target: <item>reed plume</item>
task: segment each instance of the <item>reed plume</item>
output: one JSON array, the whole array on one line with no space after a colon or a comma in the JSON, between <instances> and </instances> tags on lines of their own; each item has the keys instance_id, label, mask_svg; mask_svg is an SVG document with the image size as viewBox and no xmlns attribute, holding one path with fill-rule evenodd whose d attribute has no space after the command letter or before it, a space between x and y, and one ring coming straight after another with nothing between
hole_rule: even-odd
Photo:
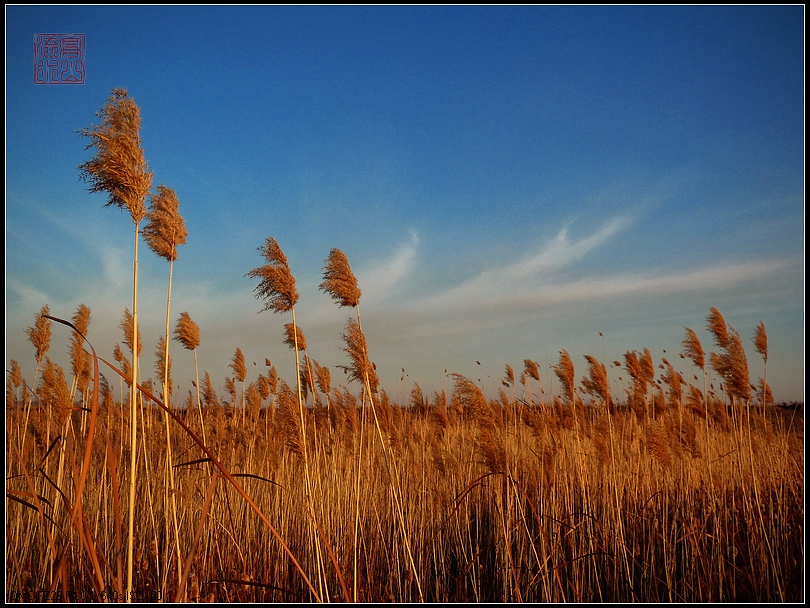
<instances>
[{"instance_id":1,"label":"reed plume","mask_svg":"<svg viewBox=\"0 0 810 608\"><path fill-rule=\"evenodd\" d=\"M764 323L761 320L755 331L753 340L756 351L762 356L764 364L764 372L759 384L759 395L764 406L769 402L769 396L770 388L767 383L768 342L767 334ZM773 398L770 394L770 401L772 402Z\"/></svg>"},{"instance_id":2,"label":"reed plume","mask_svg":"<svg viewBox=\"0 0 810 608\"><path fill-rule=\"evenodd\" d=\"M182 312L175 328L174 339L181 343L186 350L194 350L200 346L200 331L199 327L191 318L188 312Z\"/></svg>"},{"instance_id":3,"label":"reed plume","mask_svg":"<svg viewBox=\"0 0 810 608\"><path fill-rule=\"evenodd\" d=\"M205 405L212 408L218 407L220 403L215 391L210 377L209 372L205 371L202 391L202 395Z\"/></svg>"},{"instance_id":4,"label":"reed plume","mask_svg":"<svg viewBox=\"0 0 810 608\"><path fill-rule=\"evenodd\" d=\"M555 373L562 385L565 398L570 400L571 404L575 406L574 366L569 354L566 350L561 350L558 364L552 367Z\"/></svg>"},{"instance_id":5,"label":"reed plume","mask_svg":"<svg viewBox=\"0 0 810 608\"><path fill-rule=\"evenodd\" d=\"M188 312L182 312L175 327L174 334L174 339L182 344L185 349L193 351L195 363L195 377L196 401L201 424L201 430L203 434L203 441L206 442L205 433L205 428L202 416L202 408L197 354L197 350L201 341L199 326L191 318Z\"/></svg>"},{"instance_id":6,"label":"reed plume","mask_svg":"<svg viewBox=\"0 0 810 608\"><path fill-rule=\"evenodd\" d=\"M88 356L83 345L86 336L90 321L90 310L85 304L80 304L72 318L73 324L78 332L71 332L70 351L71 365L75 386L79 393L83 393L86 384L83 380L85 376L84 372L86 364L85 360Z\"/></svg>"},{"instance_id":7,"label":"reed plume","mask_svg":"<svg viewBox=\"0 0 810 608\"><path fill-rule=\"evenodd\" d=\"M768 338L764 323L761 320L759 324L756 328L753 341L757 352L762 356L763 360L767 363L768 355Z\"/></svg>"},{"instance_id":8,"label":"reed plume","mask_svg":"<svg viewBox=\"0 0 810 608\"><path fill-rule=\"evenodd\" d=\"M331 374L329 368L325 366L322 366L315 362L316 380L320 391L328 398L331 391Z\"/></svg>"},{"instance_id":9,"label":"reed plume","mask_svg":"<svg viewBox=\"0 0 810 608\"><path fill-rule=\"evenodd\" d=\"M705 369L705 355L700 340L694 331L690 327L685 327L686 336L682 342L684 355L690 358L694 365L702 370Z\"/></svg>"},{"instance_id":10,"label":"reed plume","mask_svg":"<svg viewBox=\"0 0 810 608\"><path fill-rule=\"evenodd\" d=\"M171 403L172 385L172 380L171 373L172 363L171 359L168 355L166 348L167 343L165 339L162 335L159 339L155 352L155 365L154 369L158 379L162 384L164 392L163 397L164 402L168 407Z\"/></svg>"},{"instance_id":11,"label":"reed plume","mask_svg":"<svg viewBox=\"0 0 810 608\"><path fill-rule=\"evenodd\" d=\"M750 399L750 380L747 359L739 332L729 327L725 341L725 352L720 354L712 353L710 358L712 366L719 375L724 379L726 390L731 397L746 401Z\"/></svg>"},{"instance_id":12,"label":"reed plume","mask_svg":"<svg viewBox=\"0 0 810 608\"><path fill-rule=\"evenodd\" d=\"M11 371L8 378L7 384L14 392L12 401L16 404L17 398L16 392L23 383L22 372L18 362L14 359L10 359Z\"/></svg>"},{"instance_id":13,"label":"reed plume","mask_svg":"<svg viewBox=\"0 0 810 608\"><path fill-rule=\"evenodd\" d=\"M25 331L30 341L35 349L35 354L36 366L32 386L36 387L38 374L43 360L50 347L52 321L48 316L50 313L49 308L46 304L35 316L35 321L33 326L28 327ZM32 394L29 399L26 399L26 407L24 425L23 429L27 429L33 398ZM27 433L23 432L20 447L20 452L24 453L25 444ZM48 427L47 441L50 441L49 426Z\"/></svg>"},{"instance_id":14,"label":"reed plume","mask_svg":"<svg viewBox=\"0 0 810 608\"><path fill-rule=\"evenodd\" d=\"M294 277L291 272L287 258L274 238L268 237L263 245L258 249L267 262L266 265L256 268L246 273L247 277L260 279L259 285L254 289L257 299L265 299L265 304L262 309L278 313L282 313L292 310L299 298Z\"/></svg>"},{"instance_id":15,"label":"reed plume","mask_svg":"<svg viewBox=\"0 0 810 608\"><path fill-rule=\"evenodd\" d=\"M292 323L287 323L284 327L284 343L291 349L302 351L306 350L306 341L305 336L300 327Z\"/></svg>"},{"instance_id":16,"label":"reed plume","mask_svg":"<svg viewBox=\"0 0 810 608\"><path fill-rule=\"evenodd\" d=\"M174 190L161 184L150 198L149 208L146 215L147 222L142 232L145 241L154 253L170 262L176 261L178 256L177 247L186 243L188 234L184 219L179 212L179 201Z\"/></svg>"},{"instance_id":17,"label":"reed plume","mask_svg":"<svg viewBox=\"0 0 810 608\"><path fill-rule=\"evenodd\" d=\"M524 359L524 371L527 375L527 376L536 380L540 380L539 372L539 368L538 363L534 361L529 359Z\"/></svg>"},{"instance_id":18,"label":"reed plume","mask_svg":"<svg viewBox=\"0 0 810 608\"><path fill-rule=\"evenodd\" d=\"M121 370L127 380L128 383L131 383L132 372L131 365L129 361L125 356L123 352L118 343L117 342L114 348L113 355L114 359L119 363Z\"/></svg>"},{"instance_id":19,"label":"reed plume","mask_svg":"<svg viewBox=\"0 0 810 608\"><path fill-rule=\"evenodd\" d=\"M47 317L50 313L49 308L46 304L37 315L36 313L34 325L25 329L30 341L35 348L35 359L38 365L42 362L43 358L49 349L52 335L52 321Z\"/></svg>"},{"instance_id":20,"label":"reed plume","mask_svg":"<svg viewBox=\"0 0 810 608\"><path fill-rule=\"evenodd\" d=\"M409 398L409 405L419 411L424 411L426 405L426 401L424 397L422 389L418 383L414 383L414 388L411 390Z\"/></svg>"},{"instance_id":21,"label":"reed plume","mask_svg":"<svg viewBox=\"0 0 810 608\"><path fill-rule=\"evenodd\" d=\"M600 362L594 357L589 355L585 355L589 368L589 377L583 377L582 384L587 392L601 399L606 406L610 405L611 401L611 393L606 368L604 364Z\"/></svg>"},{"instance_id":22,"label":"reed plume","mask_svg":"<svg viewBox=\"0 0 810 608\"><path fill-rule=\"evenodd\" d=\"M361 292L356 278L352 271L347 257L340 249L334 248L330 252L325 261L324 272L324 280L318 288L327 293L343 307L356 307L359 303Z\"/></svg>"},{"instance_id":23,"label":"reed plume","mask_svg":"<svg viewBox=\"0 0 810 608\"><path fill-rule=\"evenodd\" d=\"M43 406L51 412L60 429L64 428L70 416L73 406L70 388L67 383L63 369L46 357L40 384L37 390L37 394Z\"/></svg>"},{"instance_id":24,"label":"reed plume","mask_svg":"<svg viewBox=\"0 0 810 608\"><path fill-rule=\"evenodd\" d=\"M79 166L80 178L90 183L89 192L106 192L108 196L107 206L115 206L129 211L135 224L139 223L146 215L145 201L152 183L152 173L149 169L142 149L139 132L141 123L140 110L125 89L115 88L106 103L96 114L101 123L79 131L80 135L90 138L90 142L85 149L96 148L95 157Z\"/></svg>"},{"instance_id":25,"label":"reed plume","mask_svg":"<svg viewBox=\"0 0 810 608\"><path fill-rule=\"evenodd\" d=\"M505 371L505 375L503 381L505 385L510 387L514 386L515 378L513 368L508 364L506 364Z\"/></svg>"},{"instance_id":26,"label":"reed plume","mask_svg":"<svg viewBox=\"0 0 810 608\"><path fill-rule=\"evenodd\" d=\"M372 393L376 393L379 383L374 366L369 359L367 353L366 340L363 332L356 320L349 318L346 331L342 335L346 345L343 350L348 354L351 361L351 365L339 367L348 373L350 379L358 382L364 384L368 378L369 389Z\"/></svg>"},{"instance_id":27,"label":"reed plume","mask_svg":"<svg viewBox=\"0 0 810 608\"><path fill-rule=\"evenodd\" d=\"M247 369L244 355L240 348L237 348L229 366L233 372L234 379L241 382L245 381L247 373Z\"/></svg>"},{"instance_id":28,"label":"reed plume","mask_svg":"<svg viewBox=\"0 0 810 608\"><path fill-rule=\"evenodd\" d=\"M529 396L528 403L531 407L533 399L533 394L531 388L531 383L527 380L530 378L539 381L540 379L538 362L528 359L524 359L524 369L522 377L525 376L526 380L526 384Z\"/></svg>"},{"instance_id":29,"label":"reed plume","mask_svg":"<svg viewBox=\"0 0 810 608\"><path fill-rule=\"evenodd\" d=\"M137 353L135 354L135 358L141 354L142 348L142 342L139 328L134 332L135 324L134 317L130 312L128 308L125 308L124 317L119 327L121 328L124 334L123 342L133 354L134 350L137 346Z\"/></svg>"},{"instance_id":30,"label":"reed plume","mask_svg":"<svg viewBox=\"0 0 810 608\"><path fill-rule=\"evenodd\" d=\"M686 384L685 380L681 374L675 370L671 363L665 359L664 362L664 372L662 375L661 379L667 386L671 404L680 407L682 400L682 392L681 385Z\"/></svg>"},{"instance_id":31,"label":"reed plume","mask_svg":"<svg viewBox=\"0 0 810 608\"><path fill-rule=\"evenodd\" d=\"M719 348L724 349L728 348L729 336L728 329L724 318L717 308L713 307L710 307L710 313L707 317L707 329L713 334L716 343Z\"/></svg>"}]
</instances>

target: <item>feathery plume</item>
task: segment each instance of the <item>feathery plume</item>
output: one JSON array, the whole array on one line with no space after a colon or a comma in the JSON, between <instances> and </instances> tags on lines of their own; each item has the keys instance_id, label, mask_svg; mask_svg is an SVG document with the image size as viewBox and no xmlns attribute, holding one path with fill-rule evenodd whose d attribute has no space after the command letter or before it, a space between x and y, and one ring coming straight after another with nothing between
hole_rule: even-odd
<instances>
[{"instance_id":1,"label":"feathery plume","mask_svg":"<svg viewBox=\"0 0 810 608\"><path fill-rule=\"evenodd\" d=\"M83 347L84 339L86 336L90 321L90 310L85 304L80 304L72 318L73 324L81 335L79 335L74 331L71 336L70 347L70 353L72 372L76 379L80 380L85 367L85 359L87 355ZM80 389L85 387L83 385Z\"/></svg>"},{"instance_id":2,"label":"feathery plume","mask_svg":"<svg viewBox=\"0 0 810 608\"><path fill-rule=\"evenodd\" d=\"M200 331L199 327L191 318L187 312L182 312L176 326L174 334L174 339L181 343L186 350L195 350L200 344Z\"/></svg>"},{"instance_id":3,"label":"feathery plume","mask_svg":"<svg viewBox=\"0 0 810 608\"><path fill-rule=\"evenodd\" d=\"M359 325L355 320L350 318L348 322L347 329L342 336L347 346L343 350L348 354L351 360L351 365L340 367L349 374L349 379L364 383L367 376L371 392L376 392L379 382L373 365L368 358L366 344L366 340L362 330Z\"/></svg>"},{"instance_id":4,"label":"feathery plume","mask_svg":"<svg viewBox=\"0 0 810 608\"><path fill-rule=\"evenodd\" d=\"M584 355L589 365L589 377L583 377L582 384L587 392L602 399L605 404L609 405L611 401L611 393L605 365L597 360L594 356Z\"/></svg>"},{"instance_id":5,"label":"feathery plume","mask_svg":"<svg viewBox=\"0 0 810 608\"><path fill-rule=\"evenodd\" d=\"M38 365L40 363L50 347L52 321L46 317L50 314L49 308L46 304L35 317L35 322L33 326L26 329L26 333L36 350L35 358Z\"/></svg>"},{"instance_id":6,"label":"feathery plume","mask_svg":"<svg viewBox=\"0 0 810 608\"><path fill-rule=\"evenodd\" d=\"M513 368L508 364L506 364L505 371L504 382L509 386L514 386L515 378Z\"/></svg>"},{"instance_id":7,"label":"feathery plume","mask_svg":"<svg viewBox=\"0 0 810 608\"><path fill-rule=\"evenodd\" d=\"M247 373L245 358L240 348L237 347L231 363L229 367L231 368L234 374L234 379L244 383Z\"/></svg>"},{"instance_id":8,"label":"feathery plume","mask_svg":"<svg viewBox=\"0 0 810 608\"><path fill-rule=\"evenodd\" d=\"M320 365L314 361L316 373L316 380L319 388L322 393L327 396L330 394L331 390L330 383L331 385L331 375L328 367Z\"/></svg>"},{"instance_id":9,"label":"feathery plume","mask_svg":"<svg viewBox=\"0 0 810 608\"><path fill-rule=\"evenodd\" d=\"M298 301L299 295L296 289L296 284L285 255L274 238L268 237L263 245L258 249L268 263L246 273L247 277L260 279L259 285L254 289L257 299L264 298L267 302L262 310L269 310L274 312L281 313L291 310Z\"/></svg>"},{"instance_id":10,"label":"feathery plume","mask_svg":"<svg viewBox=\"0 0 810 608\"><path fill-rule=\"evenodd\" d=\"M96 114L102 123L79 131L80 135L91 139L86 149L96 148L96 156L79 166L80 178L90 183L89 192L107 192L109 197L105 206L115 206L129 211L134 223L138 224L146 215L145 201L152 184L152 175L144 156L139 133L141 123L140 110L125 89L115 88L106 103Z\"/></svg>"},{"instance_id":11,"label":"feathery plume","mask_svg":"<svg viewBox=\"0 0 810 608\"><path fill-rule=\"evenodd\" d=\"M289 348L293 349L297 348L298 351L306 350L306 341L305 336L300 327L292 323L287 323L284 327L284 342Z\"/></svg>"},{"instance_id":12,"label":"feathery plume","mask_svg":"<svg viewBox=\"0 0 810 608\"><path fill-rule=\"evenodd\" d=\"M359 303L361 292L356 278L352 271L347 257L340 249L334 248L330 252L325 261L324 272L324 281L320 284L319 289L327 293L342 306L349 307L356 307Z\"/></svg>"},{"instance_id":13,"label":"feathery plume","mask_svg":"<svg viewBox=\"0 0 810 608\"><path fill-rule=\"evenodd\" d=\"M220 406L219 401L212 384L209 373L206 371L204 375L203 388L202 395L206 406L213 407Z\"/></svg>"},{"instance_id":14,"label":"feathery plume","mask_svg":"<svg viewBox=\"0 0 810 608\"><path fill-rule=\"evenodd\" d=\"M712 365L717 373L725 379L726 390L730 396L746 400L750 399L750 383L747 359L741 338L736 330L729 327L726 342L725 353L719 355L711 353Z\"/></svg>"},{"instance_id":15,"label":"feathery plume","mask_svg":"<svg viewBox=\"0 0 810 608\"><path fill-rule=\"evenodd\" d=\"M705 358L703 349L700 340L694 331L688 327L685 327L686 335L682 343L683 347L684 347L683 354L690 358L695 366L702 369L705 369Z\"/></svg>"},{"instance_id":16,"label":"feathery plume","mask_svg":"<svg viewBox=\"0 0 810 608\"><path fill-rule=\"evenodd\" d=\"M144 240L153 252L171 262L178 258L177 247L186 243L188 233L183 219L179 212L179 202L174 190L163 185L157 187L157 193L150 196L150 206L146 216L147 222L142 231Z\"/></svg>"},{"instance_id":17,"label":"feathery plume","mask_svg":"<svg viewBox=\"0 0 810 608\"><path fill-rule=\"evenodd\" d=\"M61 427L66 423L70 415L72 408L70 389L66 381L63 369L46 357L40 385L37 390L37 394L45 408L51 411Z\"/></svg>"},{"instance_id":18,"label":"feathery plume","mask_svg":"<svg viewBox=\"0 0 810 608\"><path fill-rule=\"evenodd\" d=\"M409 405L420 410L426 406L426 401L424 397L422 389L418 383L414 383L414 387L411 391L409 399Z\"/></svg>"},{"instance_id":19,"label":"feathery plume","mask_svg":"<svg viewBox=\"0 0 810 608\"><path fill-rule=\"evenodd\" d=\"M561 350L560 357L558 364L552 368L563 386L563 391L565 398L573 401L574 379L574 366L569 354L566 350Z\"/></svg>"},{"instance_id":20,"label":"feathery plume","mask_svg":"<svg viewBox=\"0 0 810 608\"><path fill-rule=\"evenodd\" d=\"M761 320L755 331L754 337L753 339L756 351L762 356L765 363L767 363L768 355L768 341L767 334L764 323Z\"/></svg>"},{"instance_id":21,"label":"feathery plume","mask_svg":"<svg viewBox=\"0 0 810 608\"><path fill-rule=\"evenodd\" d=\"M728 345L729 337L728 329L725 321L722 315L716 307L710 307L710 313L707 317L707 329L714 335L716 343L719 348L726 349Z\"/></svg>"},{"instance_id":22,"label":"feathery plume","mask_svg":"<svg viewBox=\"0 0 810 608\"><path fill-rule=\"evenodd\" d=\"M128 308L125 308L124 317L119 327L124 331L124 343L132 353L133 347L133 339L135 336L133 335L134 319ZM142 341L140 332L138 327L137 332L137 340L138 350L137 355L139 356L142 351Z\"/></svg>"},{"instance_id":23,"label":"feathery plume","mask_svg":"<svg viewBox=\"0 0 810 608\"><path fill-rule=\"evenodd\" d=\"M539 372L539 368L538 363L532 360L528 359L524 359L524 371L527 375L535 380L540 380Z\"/></svg>"},{"instance_id":24,"label":"feathery plume","mask_svg":"<svg viewBox=\"0 0 810 608\"><path fill-rule=\"evenodd\" d=\"M648 348L645 348L642 355L639 359L639 364L642 376L643 376L647 383L652 383L655 379L655 369L651 353Z\"/></svg>"}]
</instances>

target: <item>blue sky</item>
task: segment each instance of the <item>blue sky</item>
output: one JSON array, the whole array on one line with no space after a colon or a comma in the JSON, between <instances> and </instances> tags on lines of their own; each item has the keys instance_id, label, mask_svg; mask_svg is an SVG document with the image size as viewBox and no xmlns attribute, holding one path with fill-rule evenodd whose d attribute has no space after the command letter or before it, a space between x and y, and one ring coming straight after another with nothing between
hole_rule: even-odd
<instances>
[{"instance_id":1,"label":"blue sky","mask_svg":"<svg viewBox=\"0 0 810 608\"><path fill-rule=\"evenodd\" d=\"M262 312L246 272L265 263L257 249L272 235L287 255L301 295L295 315L307 338L309 356L331 369L334 387L346 382L337 367L347 363L341 336L352 313L318 290L325 258L333 247L347 254L363 291L360 307L371 358L389 395L404 402L416 381L425 393L453 387L448 372L468 376L496 396L507 363L519 374L526 358L539 362L545 394L560 392L551 368L564 348L572 355L578 380L587 373L586 353L609 362L648 347L658 363L665 356L688 378L694 372L678 355L686 326L696 330L707 353L717 349L705 327L710 307L715 306L744 339L753 383L764 371L750 338L762 320L769 336L768 378L777 400L804 399L804 7L382 7L6 6L6 369L15 358L31 382L35 352L24 331L46 303L55 316L70 318L81 303L91 308L90 340L100 355L111 361L125 307L132 307L133 225L127 213L104 207L105 195L89 193L76 168L91 157L77 131L90 126L114 87L126 88L141 109L143 147L155 180L176 190L189 235L174 267L171 325L184 310L201 326L200 364L221 391L237 346L247 357L249 382L271 361L288 383L294 383L294 356L281 339L290 316ZM84 85L34 85L32 40L38 33L84 33L88 44ZM153 377L155 344L164 331L168 264L141 244L138 312L144 347L141 370ZM194 357L172 341L173 375L181 399L192 386ZM67 329L56 325L49 355L69 372ZM614 393L621 395L623 370L611 369Z\"/></svg>"}]
</instances>

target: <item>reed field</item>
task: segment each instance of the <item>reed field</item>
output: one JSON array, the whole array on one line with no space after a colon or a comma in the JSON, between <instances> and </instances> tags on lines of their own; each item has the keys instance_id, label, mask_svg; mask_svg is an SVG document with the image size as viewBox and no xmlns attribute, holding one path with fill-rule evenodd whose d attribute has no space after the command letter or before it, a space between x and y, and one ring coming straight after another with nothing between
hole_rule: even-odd
<instances>
[{"instance_id":1,"label":"reed field","mask_svg":"<svg viewBox=\"0 0 810 608\"><path fill-rule=\"evenodd\" d=\"M162 412L146 404L138 447L134 594L169 601L686 601L804 601L804 515L803 410L800 406L713 413L707 435L705 420L687 408L668 408L648 422L626 407L580 407L578 412L563 404L486 403L463 383L451 396L420 405L394 405L383 396L372 412L349 393L335 389L304 413L310 483L308 497L300 420L295 396L287 386L256 411L214 406L201 409L207 445L231 480L178 423L170 427L174 459L168 463ZM60 423L54 412L34 406L24 427L25 408L15 403L7 412L7 601L19 599L120 597L122 585L128 419L127 409L109 401L100 403L94 434L88 435L91 412L76 410L62 424L64 439L46 443L48 417L53 438ZM199 439L204 434L197 411L174 412ZM75 499L87 447L91 456L80 504ZM168 495L167 464L173 468L176 521ZM250 506L237 486L254 501Z\"/></svg>"},{"instance_id":2,"label":"reed field","mask_svg":"<svg viewBox=\"0 0 810 608\"><path fill-rule=\"evenodd\" d=\"M89 336L91 309L82 303L69 320L44 305L26 331L35 351L34 376L24 378L19 363L11 359L6 382L6 601L306 602L804 602L804 403L775 404L767 380L768 346L764 323L755 328L752 341L766 372L752 385L743 338L711 307L704 323L715 340L710 353L687 326L677 367L665 358L656 362L648 350L626 352L623 361L606 362L589 355L575 364L564 349L552 369L560 385L557 393L543 390L538 363L526 358L517 370L506 362L498 396L486 395L475 381L450 371L451 389L424 393L416 382L405 402L394 402L381 384L360 319L361 290L343 251L333 248L325 259L320 290L352 312L342 333L345 356L340 385L333 384L330 370L307 355L307 340L294 314L299 295L289 262L276 239L269 238L257 248L264 264L246 272L265 311L284 316L284 341L295 361L295 378L281 378L268 359L261 373L249 376L242 351L236 344L229 371L197 368L200 329L189 312L171 313L172 271L187 234L175 192L162 184L154 192L139 140L140 113L125 91L116 88L98 115L101 124L82 131L96 155L78 169L92 191L109 194L107 205L129 210L134 226L133 305L123 307L122 340L110 353L96 351ZM138 324L138 246L142 236L149 249L168 262L166 326L152 358L144 352ZM172 396L171 347L194 356L196 376L185 400ZM66 371L47 357L54 337L70 343L71 370ZM211 377L226 373L225 395L217 395ZM608 365L622 373L620 395L609 379ZM152 381L139 364L148 358L154 362Z\"/></svg>"}]
</instances>

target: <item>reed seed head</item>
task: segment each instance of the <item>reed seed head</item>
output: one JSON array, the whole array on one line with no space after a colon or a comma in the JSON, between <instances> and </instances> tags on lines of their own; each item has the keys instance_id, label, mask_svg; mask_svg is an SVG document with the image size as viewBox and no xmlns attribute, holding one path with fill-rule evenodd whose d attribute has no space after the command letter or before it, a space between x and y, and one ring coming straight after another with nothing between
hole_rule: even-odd
<instances>
[{"instance_id":1,"label":"reed seed head","mask_svg":"<svg viewBox=\"0 0 810 608\"><path fill-rule=\"evenodd\" d=\"M332 298L338 302L340 306L357 307L361 294L357 280L351 269L347 256L340 249L334 248L330 252L325 261L324 272L324 280L319 287L322 291L330 294Z\"/></svg>"},{"instance_id":2,"label":"reed seed head","mask_svg":"<svg viewBox=\"0 0 810 608\"><path fill-rule=\"evenodd\" d=\"M284 343L291 349L301 351L306 350L306 341L305 336L300 327L292 323L287 323L284 327Z\"/></svg>"},{"instance_id":3,"label":"reed seed head","mask_svg":"<svg viewBox=\"0 0 810 608\"><path fill-rule=\"evenodd\" d=\"M124 333L124 344L128 347L131 352L133 352L134 339L135 335L133 330L134 328L134 317L126 307L125 309L124 316L120 326ZM137 357L141 354L143 345L139 328L137 328Z\"/></svg>"},{"instance_id":4,"label":"reed seed head","mask_svg":"<svg viewBox=\"0 0 810 608\"><path fill-rule=\"evenodd\" d=\"M52 321L47 316L49 314L49 308L46 304L35 317L35 322L33 326L26 329L27 334L36 351L35 358L39 365L50 347Z\"/></svg>"},{"instance_id":5,"label":"reed seed head","mask_svg":"<svg viewBox=\"0 0 810 608\"><path fill-rule=\"evenodd\" d=\"M685 327L686 335L682 343L684 348L683 354L690 358L695 366L702 369L705 369L705 355L700 340L694 331L688 327Z\"/></svg>"},{"instance_id":6,"label":"reed seed head","mask_svg":"<svg viewBox=\"0 0 810 608\"><path fill-rule=\"evenodd\" d=\"M241 382L245 381L247 373L245 358L240 348L237 347L230 366L234 374L235 379Z\"/></svg>"},{"instance_id":7,"label":"reed seed head","mask_svg":"<svg viewBox=\"0 0 810 608\"><path fill-rule=\"evenodd\" d=\"M562 350L560 356L558 364L552 368L563 386L564 392L566 398L573 398L574 380L574 366L569 354L566 350Z\"/></svg>"},{"instance_id":8,"label":"reed seed head","mask_svg":"<svg viewBox=\"0 0 810 608\"><path fill-rule=\"evenodd\" d=\"M594 356L584 355L589 365L589 377L584 377L582 381L583 386L587 392L602 399L608 405L611 401L611 392L605 365L597 360Z\"/></svg>"},{"instance_id":9,"label":"reed seed head","mask_svg":"<svg viewBox=\"0 0 810 608\"><path fill-rule=\"evenodd\" d=\"M505 371L504 382L509 386L513 386L515 381L514 371L512 367L508 364L506 364Z\"/></svg>"},{"instance_id":10,"label":"reed seed head","mask_svg":"<svg viewBox=\"0 0 810 608\"><path fill-rule=\"evenodd\" d=\"M366 340L363 332L356 320L349 318L346 332L342 336L345 342L346 346L343 350L348 353L351 361L350 366L341 366L348 374L350 378L364 384L367 378L372 392L375 392L379 383L374 367L368 357L367 352Z\"/></svg>"},{"instance_id":11,"label":"reed seed head","mask_svg":"<svg viewBox=\"0 0 810 608\"><path fill-rule=\"evenodd\" d=\"M158 379L162 385L168 388L168 395L164 395L164 399L169 405L172 391L172 379L171 374L172 362L171 358L166 351L167 342L164 336L160 336L155 352L155 371Z\"/></svg>"},{"instance_id":12,"label":"reed seed head","mask_svg":"<svg viewBox=\"0 0 810 608\"><path fill-rule=\"evenodd\" d=\"M129 211L134 223L138 224L146 215L145 201L152 184L153 174L148 168L141 145L139 132L141 124L140 109L124 89L117 88L112 90L107 102L96 114L101 124L79 131L80 135L91 139L86 149L96 148L95 157L79 166L80 178L90 183L89 192L106 192L109 197L105 206L116 206Z\"/></svg>"},{"instance_id":13,"label":"reed seed head","mask_svg":"<svg viewBox=\"0 0 810 608\"><path fill-rule=\"evenodd\" d=\"M200 330L198 325L192 320L187 312L182 312L177 323L174 334L174 339L178 341L188 350L195 350L200 344Z\"/></svg>"},{"instance_id":14,"label":"reed seed head","mask_svg":"<svg viewBox=\"0 0 810 608\"><path fill-rule=\"evenodd\" d=\"M287 259L277 242L270 236L258 250L268 263L252 270L246 274L247 277L260 279L259 285L254 289L257 299L263 298L267 301L263 309L281 313L291 310L298 301L299 295L296 289L295 280L290 270Z\"/></svg>"},{"instance_id":15,"label":"reed seed head","mask_svg":"<svg viewBox=\"0 0 810 608\"><path fill-rule=\"evenodd\" d=\"M756 351L762 356L764 361L767 363L768 355L768 341L767 334L764 323L761 320L755 331L754 338L754 343Z\"/></svg>"},{"instance_id":16,"label":"reed seed head","mask_svg":"<svg viewBox=\"0 0 810 608\"><path fill-rule=\"evenodd\" d=\"M729 337L728 329L724 318L717 308L711 306L710 313L707 317L707 329L714 335L716 343L720 348L725 349L727 348Z\"/></svg>"},{"instance_id":17,"label":"reed seed head","mask_svg":"<svg viewBox=\"0 0 810 608\"><path fill-rule=\"evenodd\" d=\"M187 242L187 231L183 217L179 214L179 202L174 190L163 185L157 187L157 192L150 197L150 205L146 216L147 222L142 232L145 241L153 252L171 262L178 258L177 247Z\"/></svg>"},{"instance_id":18,"label":"reed seed head","mask_svg":"<svg viewBox=\"0 0 810 608\"><path fill-rule=\"evenodd\" d=\"M37 394L43 405L52 412L60 426L64 425L70 415L72 408L72 403L70 393L70 388L66 380L63 369L46 357L39 388L37 390Z\"/></svg>"}]
</instances>

